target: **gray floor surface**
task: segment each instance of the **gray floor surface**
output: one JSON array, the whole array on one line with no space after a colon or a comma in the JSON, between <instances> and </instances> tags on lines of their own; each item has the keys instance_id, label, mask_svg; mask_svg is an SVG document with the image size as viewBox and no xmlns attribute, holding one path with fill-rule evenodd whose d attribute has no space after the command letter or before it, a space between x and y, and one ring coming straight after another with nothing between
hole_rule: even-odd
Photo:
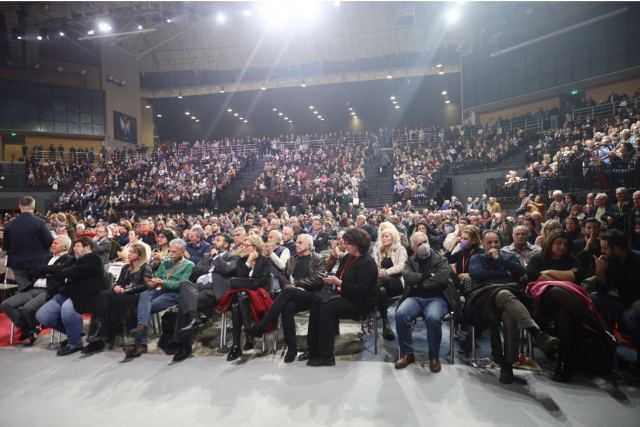
<instances>
[{"instance_id":1,"label":"gray floor surface","mask_svg":"<svg viewBox=\"0 0 640 427\"><path fill-rule=\"evenodd\" d=\"M338 360L336 367L310 368L300 361L286 366L278 353L229 363L222 357L194 357L174 366L167 355L149 354L122 364L122 352L113 351L84 356L76 354L57 358L51 349L17 347L0 349L0 375L4 392L0 402L0 427L28 426L173 426L364 426L513 425L626 426L637 425L640 413L640 390L622 383L618 385L601 379L577 379L573 384L557 384L550 381L547 373L517 372L518 382L508 386L499 384L496 369L474 369L458 360L456 365L448 365L443 358L443 372L433 375L421 362L399 372L383 360L353 361Z\"/></svg>"}]
</instances>

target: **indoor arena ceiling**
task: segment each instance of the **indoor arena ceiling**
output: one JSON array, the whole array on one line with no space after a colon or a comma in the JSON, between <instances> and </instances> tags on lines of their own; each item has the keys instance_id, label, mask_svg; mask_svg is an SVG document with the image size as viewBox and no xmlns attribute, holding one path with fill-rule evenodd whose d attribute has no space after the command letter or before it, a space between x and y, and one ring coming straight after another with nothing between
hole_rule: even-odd
<instances>
[{"instance_id":1,"label":"indoor arena ceiling","mask_svg":"<svg viewBox=\"0 0 640 427\"><path fill-rule=\"evenodd\" d=\"M142 73L171 71L232 70L278 66L285 67L321 62L347 61L405 53L432 51L441 46L459 48L465 41L465 28L445 29L446 3L350 2L323 2L307 0L258 2L25 2L25 38L43 29L57 33L64 27L65 35L77 39L100 38L139 61ZM19 27L19 3L0 3L9 31ZM97 27L98 22L106 22L112 27L111 34L102 34ZM87 35L93 29L95 34Z\"/></svg>"},{"instance_id":2,"label":"indoor arena ceiling","mask_svg":"<svg viewBox=\"0 0 640 427\"><path fill-rule=\"evenodd\" d=\"M457 59L444 63L457 67L459 59L456 54L501 45L507 46L519 37L525 38L536 33L544 33L598 13L612 4L603 2L344 2L309 0L267 0L252 2L0 2L12 58L19 58L23 51L18 35L24 40L41 40L40 50L45 49L46 40L63 37L80 50L95 55L97 42L112 45L140 63L141 74L238 70L297 67L313 64L356 62L382 58L402 58L417 54L429 55L438 50L453 52ZM33 50L27 48L26 55L33 55Z\"/></svg>"}]
</instances>

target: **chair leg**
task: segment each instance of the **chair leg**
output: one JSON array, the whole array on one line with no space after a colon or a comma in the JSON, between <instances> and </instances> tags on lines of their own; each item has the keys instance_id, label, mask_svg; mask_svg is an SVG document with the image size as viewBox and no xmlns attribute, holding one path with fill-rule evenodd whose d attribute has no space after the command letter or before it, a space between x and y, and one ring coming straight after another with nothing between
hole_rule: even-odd
<instances>
[{"instance_id":1,"label":"chair leg","mask_svg":"<svg viewBox=\"0 0 640 427\"><path fill-rule=\"evenodd\" d=\"M14 334L15 326L13 322L11 324L10 335L9 344L12 345L13 345L14 339Z\"/></svg>"},{"instance_id":2,"label":"chair leg","mask_svg":"<svg viewBox=\"0 0 640 427\"><path fill-rule=\"evenodd\" d=\"M226 311L222 313L221 318L221 328L220 341L219 348L221 352L225 352L227 348L226 342L227 326L227 313Z\"/></svg>"},{"instance_id":3,"label":"chair leg","mask_svg":"<svg viewBox=\"0 0 640 427\"><path fill-rule=\"evenodd\" d=\"M378 325L377 314L376 310L373 310L372 315L373 316L372 320L374 331L374 355L378 355L378 346L379 334Z\"/></svg>"},{"instance_id":4,"label":"chair leg","mask_svg":"<svg viewBox=\"0 0 640 427\"><path fill-rule=\"evenodd\" d=\"M449 326L450 330L450 349L449 347L450 355L450 362L451 364L455 364L455 359L454 338L454 329L455 325L454 318L454 314L452 311L450 314L450 322Z\"/></svg>"}]
</instances>

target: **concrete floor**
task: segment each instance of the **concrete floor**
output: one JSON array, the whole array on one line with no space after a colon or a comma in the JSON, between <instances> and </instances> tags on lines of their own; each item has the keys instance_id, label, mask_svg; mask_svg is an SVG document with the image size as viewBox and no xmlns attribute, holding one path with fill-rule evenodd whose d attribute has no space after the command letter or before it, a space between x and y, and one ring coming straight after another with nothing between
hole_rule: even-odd
<instances>
[{"instance_id":1,"label":"concrete floor","mask_svg":"<svg viewBox=\"0 0 640 427\"><path fill-rule=\"evenodd\" d=\"M167 355L149 354L122 364L122 352L114 351L87 356L77 354L57 358L51 349L14 347L0 349L0 373L4 394L0 402L0 426L94 427L107 426L277 426L304 425L358 426L517 425L623 426L636 425L640 411L640 390L622 382L617 385L606 380L577 378L573 384L558 384L550 382L548 374L516 371L517 383L507 386L499 384L496 369L473 369L458 360L456 365L448 365L443 358L443 372L434 375L420 363L400 371L382 360L354 361L339 360L334 368L309 368L301 361L285 366L279 353L230 363L221 357L194 357L174 366Z\"/></svg>"}]
</instances>

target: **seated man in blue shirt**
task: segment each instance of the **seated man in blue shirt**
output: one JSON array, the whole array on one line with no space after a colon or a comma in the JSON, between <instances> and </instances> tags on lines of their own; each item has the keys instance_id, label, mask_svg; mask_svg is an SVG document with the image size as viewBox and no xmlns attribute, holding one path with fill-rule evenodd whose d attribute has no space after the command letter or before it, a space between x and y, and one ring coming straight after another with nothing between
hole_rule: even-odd
<instances>
[{"instance_id":1,"label":"seated man in blue shirt","mask_svg":"<svg viewBox=\"0 0 640 427\"><path fill-rule=\"evenodd\" d=\"M494 360L501 364L500 383L511 384L514 379L512 366L518 358L520 342L520 329L526 329L536 341L541 349L546 353L557 349L558 339L542 332L529 313L523 302L527 300L527 296L518 284L525 273L525 269L515 255L500 251L501 245L499 235L494 230L486 230L482 236L482 243L485 253L473 255L469 262L469 274L473 284L473 289L465 302L464 313L466 323L478 328L492 328L492 352ZM504 352L501 344L498 328L502 322L504 339Z\"/></svg>"},{"instance_id":2,"label":"seated man in blue shirt","mask_svg":"<svg viewBox=\"0 0 640 427\"><path fill-rule=\"evenodd\" d=\"M210 253L212 248L210 244L205 240L206 238L204 230L200 225L194 225L190 230L188 234L189 241L187 244L186 249L185 258L191 261L196 266L202 257Z\"/></svg>"}]
</instances>

